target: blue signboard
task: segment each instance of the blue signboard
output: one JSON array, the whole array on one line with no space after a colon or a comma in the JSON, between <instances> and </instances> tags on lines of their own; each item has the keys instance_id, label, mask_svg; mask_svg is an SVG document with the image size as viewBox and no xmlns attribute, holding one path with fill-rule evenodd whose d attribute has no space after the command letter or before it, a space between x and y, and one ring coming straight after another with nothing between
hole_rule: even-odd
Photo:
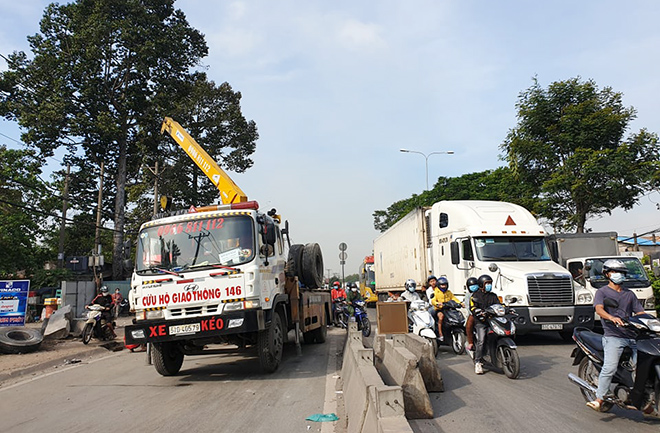
<instances>
[{"instance_id":1,"label":"blue signboard","mask_svg":"<svg viewBox=\"0 0 660 433\"><path fill-rule=\"evenodd\" d=\"M30 281L28 280L0 280L0 326L24 326Z\"/></svg>"}]
</instances>

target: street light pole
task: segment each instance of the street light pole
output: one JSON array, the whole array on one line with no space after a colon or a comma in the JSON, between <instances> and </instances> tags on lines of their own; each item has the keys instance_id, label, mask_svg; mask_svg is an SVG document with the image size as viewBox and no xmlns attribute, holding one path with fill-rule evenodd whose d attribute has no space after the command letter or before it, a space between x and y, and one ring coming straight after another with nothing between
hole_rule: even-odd
<instances>
[{"instance_id":1,"label":"street light pole","mask_svg":"<svg viewBox=\"0 0 660 433\"><path fill-rule=\"evenodd\" d=\"M442 151L432 152L428 154L424 154L423 152L412 150L404 149L400 149L400 152L407 153L416 153L421 155L425 158L426 178L426 188L427 192L429 190L428 173L428 159L431 155L438 154L454 154L454 150L446 151Z\"/></svg>"}]
</instances>

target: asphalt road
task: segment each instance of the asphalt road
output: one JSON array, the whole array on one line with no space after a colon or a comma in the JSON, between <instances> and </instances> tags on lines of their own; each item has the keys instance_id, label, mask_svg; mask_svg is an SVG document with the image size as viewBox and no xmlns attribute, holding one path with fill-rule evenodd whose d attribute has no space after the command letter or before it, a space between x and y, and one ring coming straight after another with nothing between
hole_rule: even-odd
<instances>
[{"instance_id":1,"label":"asphalt road","mask_svg":"<svg viewBox=\"0 0 660 433\"><path fill-rule=\"evenodd\" d=\"M615 408L609 413L597 413L587 407L578 387L568 381L567 373L577 373L577 367L572 365L571 353L574 344L565 343L555 334L535 334L516 338L521 362L521 376L514 381L501 374L489 372L478 377L474 372L472 361L467 355L457 356L446 347L442 348L438 358L443 376L446 392L432 394L431 398L436 418L432 420L418 420L410 422L415 432L550 432L636 432L659 432L660 421L644 419L640 412L623 410Z\"/></svg>"},{"instance_id":2,"label":"asphalt road","mask_svg":"<svg viewBox=\"0 0 660 433\"><path fill-rule=\"evenodd\" d=\"M282 364L277 372L269 375L261 373L255 352L249 357L229 354L186 357L180 374L173 377L161 377L151 365L147 365L144 353L119 352L86 364L76 364L47 375L24 381L0 390L0 430L4 432L65 432L120 431L270 432L297 432L320 431L322 424L305 421L306 417L328 409L325 403L333 399L337 368L337 353L343 342L341 330L332 329L325 344L303 346L303 355L298 357L294 345L286 345Z\"/></svg>"}]
</instances>

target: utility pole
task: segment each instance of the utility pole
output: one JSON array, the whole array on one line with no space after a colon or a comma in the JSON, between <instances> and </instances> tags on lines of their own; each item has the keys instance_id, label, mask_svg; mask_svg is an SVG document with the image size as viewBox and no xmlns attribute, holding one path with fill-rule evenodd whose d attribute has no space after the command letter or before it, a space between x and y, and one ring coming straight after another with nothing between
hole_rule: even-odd
<instances>
[{"instance_id":1,"label":"utility pole","mask_svg":"<svg viewBox=\"0 0 660 433\"><path fill-rule=\"evenodd\" d=\"M67 164L67 168L64 186L63 196L62 217L60 229L60 233L58 255L58 268L64 268L64 247L65 235L66 219L68 203L68 191L70 171L70 164Z\"/></svg>"},{"instance_id":2,"label":"utility pole","mask_svg":"<svg viewBox=\"0 0 660 433\"><path fill-rule=\"evenodd\" d=\"M146 167L151 171L155 178L154 181L154 202L153 213L154 215L158 213L158 206L159 202L158 193L159 169L159 166L158 161L155 162L155 166L152 170L152 168L148 166Z\"/></svg>"},{"instance_id":3,"label":"utility pole","mask_svg":"<svg viewBox=\"0 0 660 433\"><path fill-rule=\"evenodd\" d=\"M95 246L93 254L94 263L92 265L94 273L95 281L97 284L97 290L102 284L102 267L99 278L96 274L97 266L101 267L101 243L100 239L101 221L102 200L103 194L104 168L104 163L102 160L100 167L100 177L97 208L95 239Z\"/></svg>"}]
</instances>

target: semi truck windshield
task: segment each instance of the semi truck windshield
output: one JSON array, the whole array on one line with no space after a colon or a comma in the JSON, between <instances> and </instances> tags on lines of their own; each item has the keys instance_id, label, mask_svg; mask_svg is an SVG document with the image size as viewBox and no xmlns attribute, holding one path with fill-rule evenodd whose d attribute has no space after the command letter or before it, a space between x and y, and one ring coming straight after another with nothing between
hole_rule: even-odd
<instances>
[{"instance_id":1,"label":"semi truck windshield","mask_svg":"<svg viewBox=\"0 0 660 433\"><path fill-rule=\"evenodd\" d=\"M478 237L474 238L474 242L477 256L479 260L484 261L549 261L551 259L544 237L531 237L503 236L501 237Z\"/></svg>"},{"instance_id":2,"label":"semi truck windshield","mask_svg":"<svg viewBox=\"0 0 660 433\"><path fill-rule=\"evenodd\" d=\"M208 267L215 265L232 266L240 265L250 261L254 258L255 250L255 241L253 221L249 216L223 216L224 217L198 219L149 227L140 232L137 251L137 262L136 271L140 273L154 272L158 273L160 269L177 272L189 269Z\"/></svg>"}]
</instances>

